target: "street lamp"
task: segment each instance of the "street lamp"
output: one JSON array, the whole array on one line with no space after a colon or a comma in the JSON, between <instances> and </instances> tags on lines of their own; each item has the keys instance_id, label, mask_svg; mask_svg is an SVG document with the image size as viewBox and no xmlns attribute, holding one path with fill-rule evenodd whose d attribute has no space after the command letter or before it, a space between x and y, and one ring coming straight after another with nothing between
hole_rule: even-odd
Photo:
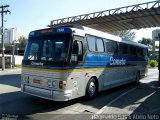
<instances>
[{"instance_id":1,"label":"street lamp","mask_svg":"<svg viewBox=\"0 0 160 120\"><path fill-rule=\"evenodd\" d=\"M160 81L160 29L155 29L157 30L152 31L152 37L154 40L159 42L159 48L158 55L159 53L158 58L158 63L159 77L159 83Z\"/></svg>"},{"instance_id":2,"label":"street lamp","mask_svg":"<svg viewBox=\"0 0 160 120\"><path fill-rule=\"evenodd\" d=\"M16 53L18 56L18 49L19 51L18 43L19 45L19 40L15 40L12 42L14 42L16 49Z\"/></svg>"}]
</instances>

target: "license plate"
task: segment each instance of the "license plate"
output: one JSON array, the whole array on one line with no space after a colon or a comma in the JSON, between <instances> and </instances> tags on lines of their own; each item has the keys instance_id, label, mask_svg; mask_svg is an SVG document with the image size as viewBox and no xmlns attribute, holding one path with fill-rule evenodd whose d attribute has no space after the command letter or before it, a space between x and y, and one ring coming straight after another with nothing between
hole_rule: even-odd
<instances>
[{"instance_id":1,"label":"license plate","mask_svg":"<svg viewBox=\"0 0 160 120\"><path fill-rule=\"evenodd\" d=\"M36 79L33 79L33 83L37 84L41 84L41 81Z\"/></svg>"}]
</instances>

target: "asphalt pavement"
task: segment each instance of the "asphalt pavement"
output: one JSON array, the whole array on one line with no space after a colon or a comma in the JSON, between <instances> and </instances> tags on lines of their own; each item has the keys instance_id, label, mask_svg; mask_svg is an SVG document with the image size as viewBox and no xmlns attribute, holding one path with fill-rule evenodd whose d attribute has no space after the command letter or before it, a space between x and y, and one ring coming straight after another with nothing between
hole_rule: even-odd
<instances>
[{"instance_id":1,"label":"asphalt pavement","mask_svg":"<svg viewBox=\"0 0 160 120\"><path fill-rule=\"evenodd\" d=\"M155 69L150 69L149 72L149 76L144 78L140 81L140 84L122 94L116 98L99 110L97 113L99 116L96 118L100 117L107 118L121 119L119 118L136 119L160 119L160 101L159 103L160 97L160 84L158 81L158 75L156 71L155 73ZM118 113L118 114L113 116L114 113ZM103 114L103 116L100 115Z\"/></svg>"}]
</instances>

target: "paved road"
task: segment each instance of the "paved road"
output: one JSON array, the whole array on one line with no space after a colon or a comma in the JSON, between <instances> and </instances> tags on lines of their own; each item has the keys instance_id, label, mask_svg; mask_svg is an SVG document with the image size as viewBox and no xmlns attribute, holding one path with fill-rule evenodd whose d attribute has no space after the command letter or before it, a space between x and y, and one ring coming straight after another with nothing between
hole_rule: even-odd
<instances>
[{"instance_id":1,"label":"paved road","mask_svg":"<svg viewBox=\"0 0 160 120\"><path fill-rule=\"evenodd\" d=\"M1 117L5 118L7 117L14 118L19 117L25 119L37 119L35 120L41 119L45 120L60 119L76 119L74 118L81 119L90 119L94 118L93 114L130 114L128 115L143 113L160 113L160 102L157 101L160 99L160 88L158 82L158 70L154 69L150 69L148 77L142 79L140 85L130 84L102 92L94 99L88 101L84 99L84 97L66 102L59 102L51 101L32 96L25 94L20 92L20 71L19 69L15 71L0 72L0 111ZM160 116L155 116L158 117Z\"/></svg>"}]
</instances>

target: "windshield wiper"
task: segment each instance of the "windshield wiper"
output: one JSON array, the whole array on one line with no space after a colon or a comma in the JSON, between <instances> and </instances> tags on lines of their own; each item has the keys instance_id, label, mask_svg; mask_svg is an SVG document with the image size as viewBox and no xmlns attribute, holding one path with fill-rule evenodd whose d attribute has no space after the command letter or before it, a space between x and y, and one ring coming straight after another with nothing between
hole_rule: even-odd
<instances>
[{"instance_id":1,"label":"windshield wiper","mask_svg":"<svg viewBox=\"0 0 160 120\"><path fill-rule=\"evenodd\" d=\"M36 51L31 55L33 56L28 57L28 60L30 60L34 57L38 57L37 53L38 55L38 51Z\"/></svg>"}]
</instances>

